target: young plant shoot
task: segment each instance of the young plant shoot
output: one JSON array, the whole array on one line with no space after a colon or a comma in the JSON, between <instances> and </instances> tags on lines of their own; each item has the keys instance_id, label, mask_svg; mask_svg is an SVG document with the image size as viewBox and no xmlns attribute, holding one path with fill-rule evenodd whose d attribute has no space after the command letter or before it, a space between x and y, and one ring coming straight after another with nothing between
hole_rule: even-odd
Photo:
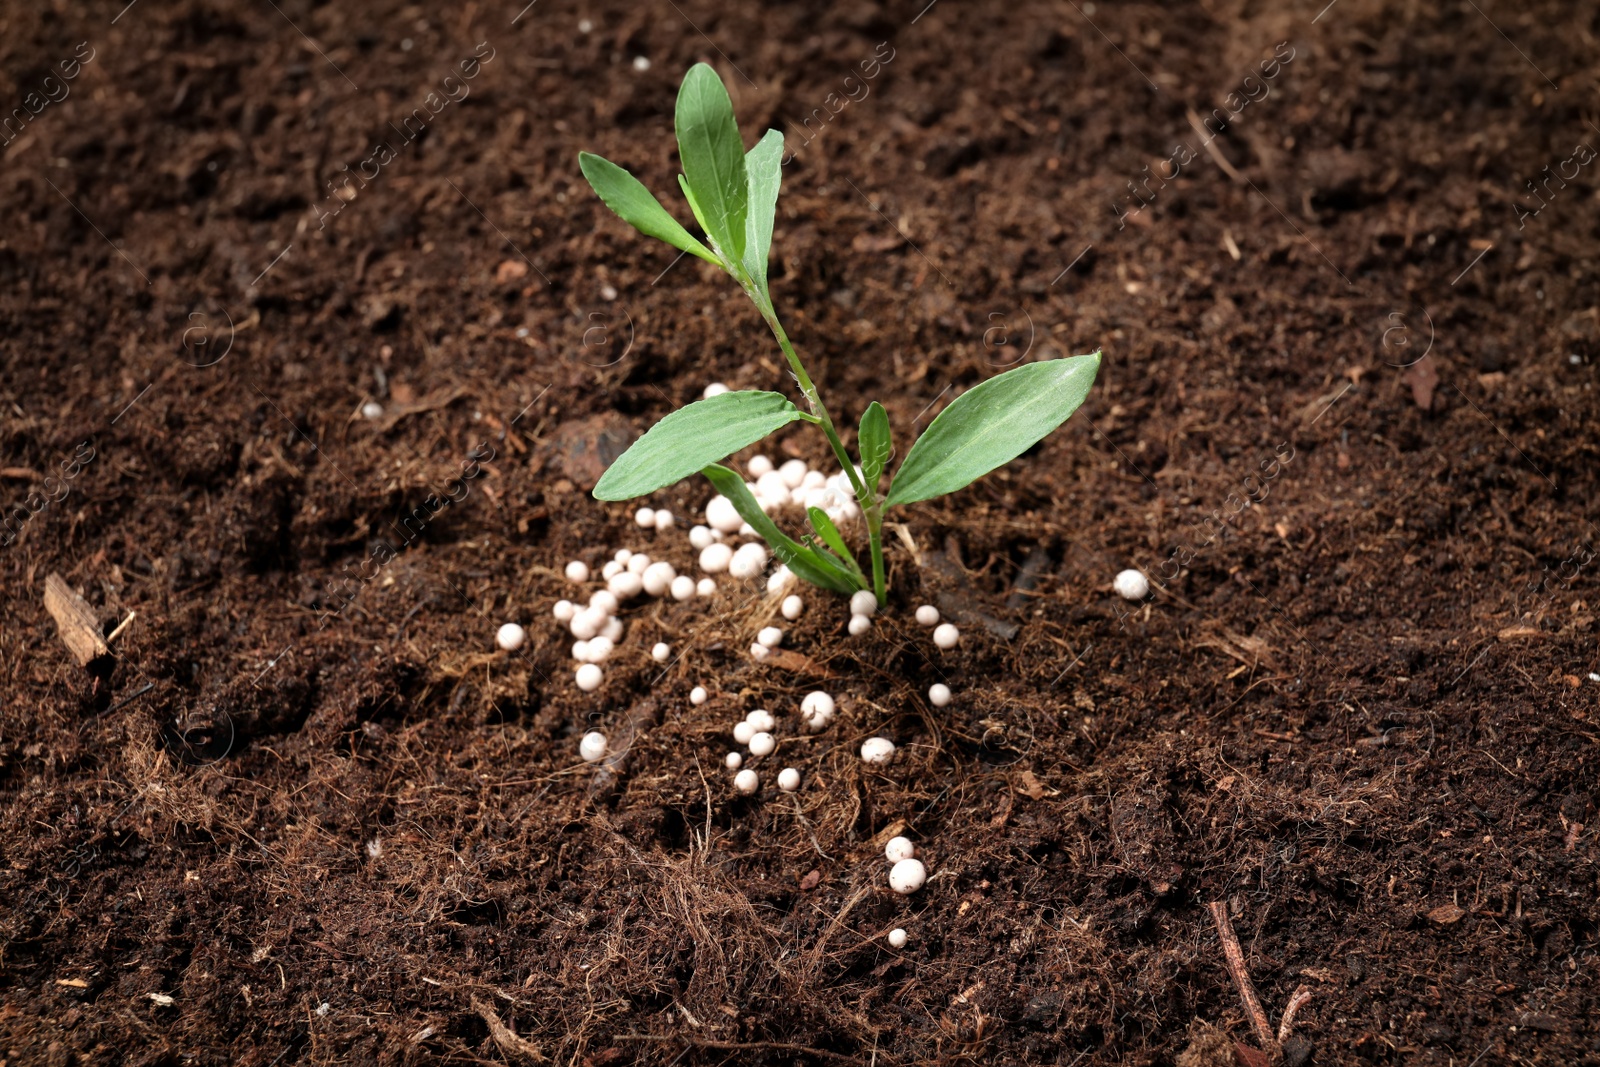
<instances>
[{"instance_id":1,"label":"young plant shoot","mask_svg":"<svg viewBox=\"0 0 1600 1067\"><path fill-rule=\"evenodd\" d=\"M711 67L702 63L689 69L677 96L675 124L682 171L678 182L707 243L690 234L631 173L597 155L580 153L581 171L608 208L638 230L721 268L741 286L773 333L803 396L804 410L777 391L724 391L665 416L609 467L592 492L598 500L619 501L641 497L698 472L703 473L789 569L807 582L848 596L868 587L868 580L836 526L821 508L807 508L811 530L798 541L782 532L763 511L741 477L719 461L791 423L802 420L819 428L852 486L867 526L872 572L869 586L879 604L886 600L882 532L886 509L954 492L1022 454L1066 420L1083 402L1097 375L1100 353L1028 363L991 378L959 395L929 424L885 487L881 487L893 449L888 415L876 400L865 407L857 434L858 462L853 462L816 386L781 325L768 290L767 267L781 176L783 134L771 129L746 153L725 86Z\"/></svg>"}]
</instances>

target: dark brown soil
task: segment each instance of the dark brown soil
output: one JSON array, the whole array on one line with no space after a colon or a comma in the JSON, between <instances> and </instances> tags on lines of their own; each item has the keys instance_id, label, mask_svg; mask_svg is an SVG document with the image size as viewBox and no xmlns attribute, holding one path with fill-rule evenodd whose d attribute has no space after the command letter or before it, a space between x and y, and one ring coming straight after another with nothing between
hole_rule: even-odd
<instances>
[{"instance_id":1,"label":"dark brown soil","mask_svg":"<svg viewBox=\"0 0 1600 1067\"><path fill-rule=\"evenodd\" d=\"M1268 1015L1309 989L1285 1055L1290 1063L1563 1064L1599 1062L1596 607L1598 162L1596 5L1555 3L1040 4L625 4L599 0L451 5L113 2L10 5L0 20L0 106L17 108L0 171L0 489L19 530L0 549L0 1060L7 1064L565 1063L1251 1063L1255 1041L1206 905L1226 900ZM755 666L742 651L775 607L732 582L720 602L642 606L599 694L580 694L550 603L570 590L560 566L630 544L690 566L683 530L658 538L584 492L606 427L637 431L714 382L781 389L786 378L758 319L727 280L629 232L590 195L575 166L580 147L618 159L664 195L674 181L670 112L678 78L705 58L728 80L748 137L779 124L791 139L772 270L779 308L839 416L881 398L902 441L950 396L1019 359L1105 349L1101 379L1081 414L1019 462L958 496L901 513L891 610L866 638L845 638L843 607L818 593L785 645L811 666ZM739 798L720 763L735 719L770 706L803 792ZM42 604L47 574L62 573L109 629L136 612L99 677L73 661ZM368 553L477 453L479 476L395 558L379 568ZM881 841L902 826L929 861L929 886L906 900L887 892ZM960 651L939 655L908 615L930 599L966 623ZM840 696L840 720L813 739L792 729L799 695L820 684ZM575 752L591 723L632 745L598 776ZM1159 580L1143 607L1113 598L1110 579L1131 565ZM901 744L898 763L867 772L854 752L874 732ZM400 132L430 94L466 84L414 141ZM495 652L494 628L511 618L531 626L522 655ZM686 482L656 499L689 517L710 491ZM820 463L819 438L797 430L772 447ZM1199 122L1256 93L1208 148ZM663 638L684 655L663 673L644 651ZM346 204L327 183L367 167ZM936 711L922 697L940 679L957 699Z\"/></svg>"}]
</instances>

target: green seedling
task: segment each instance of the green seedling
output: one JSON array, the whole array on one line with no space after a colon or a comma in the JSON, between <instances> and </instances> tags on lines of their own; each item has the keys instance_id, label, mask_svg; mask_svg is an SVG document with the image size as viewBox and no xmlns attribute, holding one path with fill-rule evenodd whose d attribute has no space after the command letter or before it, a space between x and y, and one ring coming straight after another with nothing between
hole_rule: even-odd
<instances>
[{"instance_id":1,"label":"green seedling","mask_svg":"<svg viewBox=\"0 0 1600 1067\"><path fill-rule=\"evenodd\" d=\"M881 487L893 449L888 415L876 400L865 407L857 434L858 464L853 462L816 386L779 321L768 289L767 268L781 177L783 134L771 129L746 153L725 86L712 68L702 62L688 70L677 96L675 122L682 172L678 182L706 241L697 240L631 173L597 155L580 153L581 171L608 208L638 230L721 268L739 284L770 328L803 396L805 410L777 391L731 391L696 402L665 416L609 467L592 492L598 500L619 501L646 495L700 471L797 576L815 585L847 595L868 587L868 580L835 525L820 508L808 508L811 531L797 540L783 533L765 513L741 477L719 461L795 421L818 426L850 482L867 527L871 560L871 589L881 605L886 600L882 532L886 509L951 493L1016 458L1064 422L1084 401L1097 375L1100 353L1028 363L986 380L953 400L916 440L886 488Z\"/></svg>"}]
</instances>

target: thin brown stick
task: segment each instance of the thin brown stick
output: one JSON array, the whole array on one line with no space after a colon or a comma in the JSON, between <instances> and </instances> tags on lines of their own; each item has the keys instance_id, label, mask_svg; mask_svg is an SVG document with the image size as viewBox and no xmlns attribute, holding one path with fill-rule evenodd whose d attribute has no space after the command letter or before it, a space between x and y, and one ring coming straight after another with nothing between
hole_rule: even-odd
<instances>
[{"instance_id":1,"label":"thin brown stick","mask_svg":"<svg viewBox=\"0 0 1600 1067\"><path fill-rule=\"evenodd\" d=\"M484 1022L489 1030L491 1036L500 1049L509 1056L516 1056L539 1063L546 1062L546 1058L537 1045L519 1035L502 1021L493 1007L474 994L470 999L471 1006Z\"/></svg>"},{"instance_id":2,"label":"thin brown stick","mask_svg":"<svg viewBox=\"0 0 1600 1067\"><path fill-rule=\"evenodd\" d=\"M1311 999L1312 994L1309 988L1303 985L1298 987L1288 1003L1283 1013L1277 1035L1279 1043L1286 1041L1290 1035L1297 1012Z\"/></svg>"},{"instance_id":3,"label":"thin brown stick","mask_svg":"<svg viewBox=\"0 0 1600 1067\"><path fill-rule=\"evenodd\" d=\"M1227 967L1237 988L1258 1040L1270 1063L1279 1063L1282 1059L1281 1045L1262 1007L1249 975L1240 945L1227 914L1226 902L1212 902L1209 907L1222 943Z\"/></svg>"},{"instance_id":4,"label":"thin brown stick","mask_svg":"<svg viewBox=\"0 0 1600 1067\"><path fill-rule=\"evenodd\" d=\"M1202 139L1202 146L1225 173L1237 183L1244 180L1241 174L1227 159L1215 144L1215 136L1208 133L1196 112L1191 107L1187 111L1187 117L1192 127Z\"/></svg>"}]
</instances>

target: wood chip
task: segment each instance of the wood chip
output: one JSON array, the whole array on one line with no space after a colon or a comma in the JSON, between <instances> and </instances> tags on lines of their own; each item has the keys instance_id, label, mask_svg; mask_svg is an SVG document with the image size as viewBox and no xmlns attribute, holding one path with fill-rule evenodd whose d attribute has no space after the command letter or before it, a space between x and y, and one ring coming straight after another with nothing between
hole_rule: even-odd
<instances>
[{"instance_id":1,"label":"wood chip","mask_svg":"<svg viewBox=\"0 0 1600 1067\"><path fill-rule=\"evenodd\" d=\"M100 657L109 655L109 649L104 640L95 613L84 598L77 593L56 573L52 572L46 578L44 598L45 607L56 621L60 638L81 666L86 666Z\"/></svg>"},{"instance_id":2,"label":"wood chip","mask_svg":"<svg viewBox=\"0 0 1600 1067\"><path fill-rule=\"evenodd\" d=\"M1030 769L1021 772L1022 792L1031 799L1036 801L1048 796L1058 795L1060 791L1047 788Z\"/></svg>"},{"instance_id":3,"label":"wood chip","mask_svg":"<svg viewBox=\"0 0 1600 1067\"><path fill-rule=\"evenodd\" d=\"M1498 638L1503 641L1527 639L1540 637L1542 633L1538 628L1526 626L1512 626L1499 631Z\"/></svg>"},{"instance_id":4,"label":"wood chip","mask_svg":"<svg viewBox=\"0 0 1600 1067\"><path fill-rule=\"evenodd\" d=\"M1432 410L1434 396L1439 380L1437 370L1429 354L1424 357L1408 368L1401 378L1410 387L1414 401L1417 407L1426 412Z\"/></svg>"},{"instance_id":5,"label":"wood chip","mask_svg":"<svg viewBox=\"0 0 1600 1067\"><path fill-rule=\"evenodd\" d=\"M764 665L775 666L794 673L827 679L839 677L836 672L807 655L789 650L779 648L770 650L764 660Z\"/></svg>"},{"instance_id":6,"label":"wood chip","mask_svg":"<svg viewBox=\"0 0 1600 1067\"><path fill-rule=\"evenodd\" d=\"M1427 916L1430 921L1439 925L1449 925L1458 921L1466 915L1466 910L1454 904L1446 904L1435 908L1429 911Z\"/></svg>"}]
</instances>

